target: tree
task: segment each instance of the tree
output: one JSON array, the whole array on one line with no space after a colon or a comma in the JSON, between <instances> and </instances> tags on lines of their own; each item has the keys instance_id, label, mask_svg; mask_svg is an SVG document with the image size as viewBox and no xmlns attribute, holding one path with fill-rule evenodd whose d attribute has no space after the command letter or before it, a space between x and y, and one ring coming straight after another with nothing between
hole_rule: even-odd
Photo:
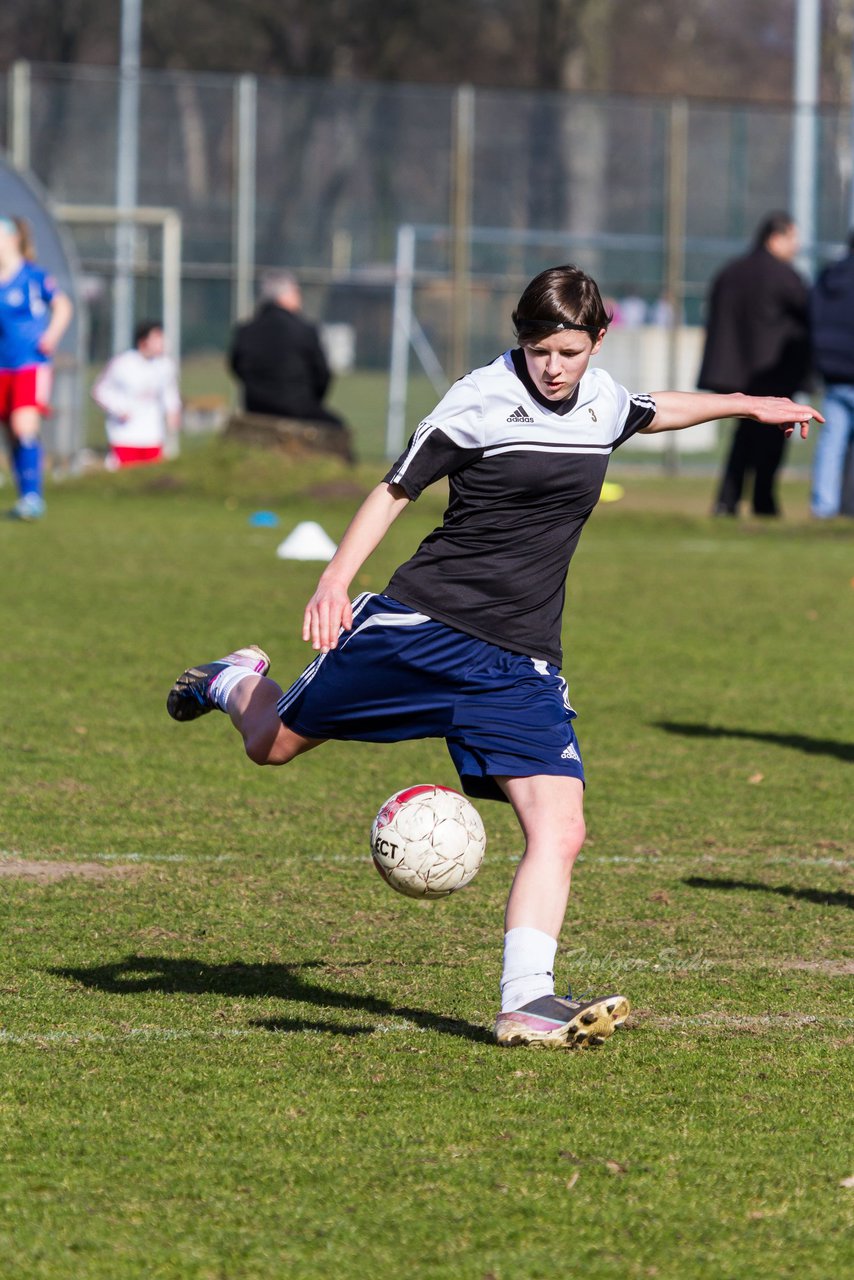
<instances>
[{"instance_id":1,"label":"tree","mask_svg":"<svg viewBox=\"0 0 854 1280\"><path fill-rule=\"evenodd\" d=\"M796 0L582 0L398 0L241 0L240 5L223 5L220 0L143 0L143 64L147 67L345 79L451 83L468 82L485 87L582 90L786 102L790 99ZM6 0L0 10L0 67L20 58L50 62L116 64L120 0ZM850 0L824 0L823 99L828 102L848 101L850 78Z\"/></svg>"}]
</instances>

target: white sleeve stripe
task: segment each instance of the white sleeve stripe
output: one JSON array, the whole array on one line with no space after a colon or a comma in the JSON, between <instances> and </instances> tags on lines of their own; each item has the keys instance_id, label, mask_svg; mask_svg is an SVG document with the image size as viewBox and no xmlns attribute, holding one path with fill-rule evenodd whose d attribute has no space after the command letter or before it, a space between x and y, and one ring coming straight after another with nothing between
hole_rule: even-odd
<instances>
[{"instance_id":1,"label":"white sleeve stripe","mask_svg":"<svg viewBox=\"0 0 854 1280\"><path fill-rule=\"evenodd\" d=\"M399 483L414 458L431 433L439 428L434 424L424 421L417 429L413 437L412 442L400 466L389 483Z\"/></svg>"},{"instance_id":2,"label":"white sleeve stripe","mask_svg":"<svg viewBox=\"0 0 854 1280\"><path fill-rule=\"evenodd\" d=\"M602 444L568 445L561 444L555 445L532 443L514 443L506 445L488 448L484 451L484 457L492 457L498 454L514 452L547 453L562 455L582 455L601 456L612 451L613 447L611 443Z\"/></svg>"},{"instance_id":3,"label":"white sleeve stripe","mask_svg":"<svg viewBox=\"0 0 854 1280\"><path fill-rule=\"evenodd\" d=\"M297 680L282 696L277 703L277 714L281 718L284 712L303 690L314 678L329 653L323 653L318 655Z\"/></svg>"}]
</instances>

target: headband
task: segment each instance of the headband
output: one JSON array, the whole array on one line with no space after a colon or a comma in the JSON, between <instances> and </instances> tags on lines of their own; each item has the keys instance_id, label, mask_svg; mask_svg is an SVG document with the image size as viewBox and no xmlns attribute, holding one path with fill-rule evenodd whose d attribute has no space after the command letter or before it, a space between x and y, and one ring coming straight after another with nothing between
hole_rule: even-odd
<instances>
[{"instance_id":1,"label":"headband","mask_svg":"<svg viewBox=\"0 0 854 1280\"><path fill-rule=\"evenodd\" d=\"M530 332L557 332L567 330L582 331L594 335L598 334L603 325L587 325L571 322L564 322L556 323L548 319L537 320L518 318L515 325L518 336L524 328Z\"/></svg>"}]
</instances>

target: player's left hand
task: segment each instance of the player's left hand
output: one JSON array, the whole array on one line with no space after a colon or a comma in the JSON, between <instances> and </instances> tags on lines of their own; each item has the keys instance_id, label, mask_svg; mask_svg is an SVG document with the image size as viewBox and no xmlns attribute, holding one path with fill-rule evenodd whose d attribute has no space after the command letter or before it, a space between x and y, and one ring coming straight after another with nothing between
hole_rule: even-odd
<instances>
[{"instance_id":1,"label":"player's left hand","mask_svg":"<svg viewBox=\"0 0 854 1280\"><path fill-rule=\"evenodd\" d=\"M40 352L47 356L53 356L57 344L55 339L46 331L41 337L37 345Z\"/></svg>"},{"instance_id":2,"label":"player's left hand","mask_svg":"<svg viewBox=\"0 0 854 1280\"><path fill-rule=\"evenodd\" d=\"M326 582L322 577L315 592L305 608L302 635L303 640L311 643L313 648L324 654L337 647L340 630L351 630L353 622L352 611L348 592L340 583Z\"/></svg>"},{"instance_id":3,"label":"player's left hand","mask_svg":"<svg viewBox=\"0 0 854 1280\"><path fill-rule=\"evenodd\" d=\"M748 416L760 422L778 426L787 438L793 434L796 426L800 428L801 439L807 438L811 419L823 424L824 418L820 412L811 406L795 402L785 397L751 397L751 407Z\"/></svg>"}]
</instances>

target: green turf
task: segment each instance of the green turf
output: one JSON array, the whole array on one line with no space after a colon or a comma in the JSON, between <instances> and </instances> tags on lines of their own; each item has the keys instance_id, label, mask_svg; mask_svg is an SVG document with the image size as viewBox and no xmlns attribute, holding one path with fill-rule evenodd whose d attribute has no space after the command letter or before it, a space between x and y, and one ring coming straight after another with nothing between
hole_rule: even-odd
<instances>
[{"instance_id":1,"label":"green turf","mask_svg":"<svg viewBox=\"0 0 854 1280\"><path fill-rule=\"evenodd\" d=\"M410 1275L427 1280L525 1280L557 1274L690 1280L842 1276L849 1268L853 1198L851 1061L854 1038L850 794L851 527L808 525L802 484L784 488L788 519L776 525L708 520L709 481L626 478L626 499L596 511L573 564L564 641L588 778L589 831L558 956L559 979L584 990L620 987L636 1005L633 1025L596 1052L498 1051L488 1037L496 1006L502 906L520 843L506 806L480 804L490 840L484 868L471 887L445 901L415 902L394 895L371 868L366 837L375 808L395 789L416 781L456 782L442 743L326 747L287 770L259 770L246 762L224 717L178 726L165 717L164 694L180 667L253 640L265 645L284 681L308 659L296 632L319 567L277 561L275 545L299 519L318 519L336 539L377 471L323 462L298 467L217 444L192 445L178 462L144 472L85 478L52 489L42 525L0 524L0 615L4 620L0 870L43 873L0 877L3 922L0 1123L0 1274L7 1280L263 1280ZM401 519L354 586L375 589L441 515L440 495L429 493ZM280 529L252 529L246 517L261 506L281 514Z\"/></svg>"}]
</instances>

